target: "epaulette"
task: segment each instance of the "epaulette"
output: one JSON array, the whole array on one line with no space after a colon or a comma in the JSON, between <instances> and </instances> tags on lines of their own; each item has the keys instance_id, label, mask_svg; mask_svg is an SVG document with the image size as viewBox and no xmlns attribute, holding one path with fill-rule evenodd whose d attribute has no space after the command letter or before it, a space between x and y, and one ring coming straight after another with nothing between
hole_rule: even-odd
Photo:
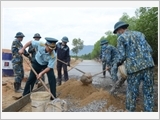
<instances>
[{"instance_id":1,"label":"epaulette","mask_svg":"<svg viewBox=\"0 0 160 120\"><path fill-rule=\"evenodd\" d=\"M40 42L40 46L44 46L46 45L42 42Z\"/></svg>"},{"instance_id":2,"label":"epaulette","mask_svg":"<svg viewBox=\"0 0 160 120\"><path fill-rule=\"evenodd\" d=\"M54 57L53 51L51 54L51 58L55 58Z\"/></svg>"}]
</instances>

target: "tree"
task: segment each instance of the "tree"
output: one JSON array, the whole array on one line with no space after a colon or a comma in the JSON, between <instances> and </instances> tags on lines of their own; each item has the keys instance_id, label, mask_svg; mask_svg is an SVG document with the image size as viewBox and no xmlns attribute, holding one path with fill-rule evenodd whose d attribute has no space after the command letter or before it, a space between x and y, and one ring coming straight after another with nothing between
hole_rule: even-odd
<instances>
[{"instance_id":1,"label":"tree","mask_svg":"<svg viewBox=\"0 0 160 120\"><path fill-rule=\"evenodd\" d=\"M156 65L158 62L158 43L157 45L158 41L158 7L141 7L135 11L135 17L128 17L130 16L126 14L128 13L123 13L122 18L121 16L120 20L125 22L129 24L129 29L132 30L136 30L141 32L144 33L145 36L147 41L151 46L153 50L153 58Z\"/></svg>"},{"instance_id":2,"label":"tree","mask_svg":"<svg viewBox=\"0 0 160 120\"><path fill-rule=\"evenodd\" d=\"M136 18L135 16L131 17L126 13L123 13L122 17L118 20L128 23L129 25L128 29L132 30L136 30L136 23L138 15ZM135 13L136 13L136 12L135 11Z\"/></svg>"},{"instance_id":3,"label":"tree","mask_svg":"<svg viewBox=\"0 0 160 120\"><path fill-rule=\"evenodd\" d=\"M106 40L107 39L109 43L110 44L114 46L118 45L117 44L117 35L113 34L113 32L112 31L108 31L104 33L107 35L107 36Z\"/></svg>"},{"instance_id":4,"label":"tree","mask_svg":"<svg viewBox=\"0 0 160 120\"><path fill-rule=\"evenodd\" d=\"M147 7L142 7L138 9L137 9L136 13L138 18L137 23L136 21L137 26L136 30L140 31L145 34L146 39L151 46L153 50L153 57L155 64L158 64L158 7L151 7L153 8Z\"/></svg>"},{"instance_id":5,"label":"tree","mask_svg":"<svg viewBox=\"0 0 160 120\"><path fill-rule=\"evenodd\" d=\"M82 50L84 45L83 46L84 41L79 38L78 39L74 38L72 42L73 47L74 46L71 50L72 50L72 52L76 54L76 58L80 50Z\"/></svg>"}]
</instances>

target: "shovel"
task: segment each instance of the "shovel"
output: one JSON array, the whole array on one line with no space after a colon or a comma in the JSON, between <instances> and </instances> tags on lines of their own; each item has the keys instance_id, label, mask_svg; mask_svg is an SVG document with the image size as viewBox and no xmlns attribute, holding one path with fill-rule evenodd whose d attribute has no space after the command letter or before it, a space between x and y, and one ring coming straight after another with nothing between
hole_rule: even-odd
<instances>
[{"instance_id":1,"label":"shovel","mask_svg":"<svg viewBox=\"0 0 160 120\"><path fill-rule=\"evenodd\" d=\"M72 66L69 67L73 68L82 73L85 74L85 72L79 69ZM67 65L67 63L59 59L56 59L59 61Z\"/></svg>"},{"instance_id":2,"label":"shovel","mask_svg":"<svg viewBox=\"0 0 160 120\"><path fill-rule=\"evenodd\" d=\"M92 83L92 79L91 78L96 76L102 73L107 70L108 69L106 69L101 72L97 73L93 75L89 74L91 73L86 73L79 69L71 66L73 68L77 70L82 73L84 74L82 75L80 80L81 80L82 83L86 85ZM67 65L68 64L63 61L59 59L56 59L59 61Z\"/></svg>"},{"instance_id":3,"label":"shovel","mask_svg":"<svg viewBox=\"0 0 160 120\"><path fill-rule=\"evenodd\" d=\"M42 84L45 88L50 94L52 97L53 98L55 98L47 87L41 78L39 79ZM34 69L31 65L29 62L28 64L28 62L23 54L22 55L24 59L30 67L37 77L37 75L38 75Z\"/></svg>"},{"instance_id":4,"label":"shovel","mask_svg":"<svg viewBox=\"0 0 160 120\"><path fill-rule=\"evenodd\" d=\"M101 72L97 73L93 75L92 76L89 72L87 75L87 73L81 76L81 77L80 81L85 85L91 84L92 82L92 78L102 73L108 69L106 69Z\"/></svg>"}]
</instances>

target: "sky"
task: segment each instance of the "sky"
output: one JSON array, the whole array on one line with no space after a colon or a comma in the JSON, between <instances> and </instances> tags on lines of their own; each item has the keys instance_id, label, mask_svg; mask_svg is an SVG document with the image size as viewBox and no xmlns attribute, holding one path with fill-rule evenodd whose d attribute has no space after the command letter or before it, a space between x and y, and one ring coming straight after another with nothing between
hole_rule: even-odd
<instances>
[{"instance_id":1,"label":"sky","mask_svg":"<svg viewBox=\"0 0 160 120\"><path fill-rule=\"evenodd\" d=\"M105 32L109 30L113 31L113 27L114 25L119 19L123 14L125 11L130 16L134 16L134 11L135 13L136 8L7 8L9 9L4 9L4 14L3 19L2 17L4 23L3 26L4 34L3 39L4 43L3 44L3 48L11 48L11 41L13 41L15 36L17 32L22 32L25 36L22 43L25 44L28 40L32 40L35 33L39 33L42 37L43 41L45 37L52 37L57 39L60 41L63 36L67 36L69 39L69 44L68 42L69 47L72 47L72 40L75 38L79 38L84 41L84 45L94 45L98 39L99 40L102 36L105 36ZM5 43L7 42L8 44Z\"/></svg>"},{"instance_id":2,"label":"sky","mask_svg":"<svg viewBox=\"0 0 160 120\"><path fill-rule=\"evenodd\" d=\"M15 38L16 32L22 32L25 36L22 42L23 45L29 41L32 40L35 33L39 33L42 37L41 40L45 42L45 37L52 37L58 39L60 43L62 37L66 36L70 39L68 44L71 49L72 47L72 40L75 38L79 38L84 41L84 45L93 45L103 36L105 36L105 31L113 31L115 23L119 21L119 18L124 14L122 13L127 13L131 17L135 16L135 10L140 7L159 7L159 1L115 1L77 1L79 2L73 1L26 1L24 2L20 1L14 2L16 1L1 1L1 48L11 49L12 42ZM65 117L73 119L77 118L81 119L85 118L86 119L107 119L119 119L121 116L121 119L130 119L131 114L122 113L101 113L100 111L100 115L98 114L86 113L86 115L79 113L66 113L60 114L56 113L52 114L48 113L42 114L35 113L32 115L25 115L28 113L21 113L21 116L15 114L17 113L1 113L2 118L9 119L14 117L19 118L22 116L25 116L25 118L39 118L46 119L51 117L55 119L62 118L67 119ZM159 118L159 113L150 113L140 112L142 114L132 113L132 119L138 118L147 119L155 119Z\"/></svg>"},{"instance_id":3,"label":"sky","mask_svg":"<svg viewBox=\"0 0 160 120\"><path fill-rule=\"evenodd\" d=\"M135 16L135 12L138 7L83 7L69 7L65 6L67 7L7 7L3 9L2 10L2 18L1 16L2 24L2 48L10 49L11 47L12 42L15 38L16 33L18 32L22 32L25 36L22 42L23 46L27 41L32 40L33 40L34 33L38 33L42 36L41 41L45 41L44 37L52 37L58 39L60 43L61 42L62 36L66 36L70 39L69 40L68 44L71 49L72 47L72 40L75 38L79 38L84 41L84 45L94 45L102 36L106 36L104 32L111 30L112 32L114 28L114 24L119 21L119 18L124 14L122 13L127 13L130 17Z\"/></svg>"}]
</instances>

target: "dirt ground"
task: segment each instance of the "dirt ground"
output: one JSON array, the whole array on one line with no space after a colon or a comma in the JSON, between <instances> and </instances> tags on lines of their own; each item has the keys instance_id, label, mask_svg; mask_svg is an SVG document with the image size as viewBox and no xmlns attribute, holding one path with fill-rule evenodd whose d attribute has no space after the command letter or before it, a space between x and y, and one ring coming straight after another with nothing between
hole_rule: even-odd
<instances>
[{"instance_id":1,"label":"dirt ground","mask_svg":"<svg viewBox=\"0 0 160 120\"><path fill-rule=\"evenodd\" d=\"M75 79L70 79L70 80L66 82L62 85L61 86L57 86L57 93L59 98L64 99L68 99L71 103L69 107L72 108L70 107L76 106L80 108L86 106L91 103L95 101L103 101L101 100L107 101L107 105L106 103L98 112L104 112L109 111L109 109L112 105L114 108L113 110L113 107L110 111L114 112L115 111L121 111L121 112L125 111L125 97L126 91L125 93L126 87L127 86L122 86L118 91L118 92L117 96L114 96L110 95L108 91L109 91L111 87L104 87L104 88L97 86L93 86L95 85L91 84L87 86L83 85L80 81L78 81ZM14 96L12 95L19 96L21 95L21 93L15 93L14 90L13 85L14 81L14 77L2 77L2 109L6 108L7 107L17 101L11 97ZM154 83L155 104L154 111L157 112L158 110L158 66L156 66L155 69L155 85ZM138 100L137 101L137 106L136 111L139 112L143 111L143 101L142 92L140 89L140 95ZM30 68L26 62L24 60L25 79L24 77L22 86L23 88L28 77L28 73L30 70ZM71 66L74 66L80 62L82 61L78 60L76 61L72 59ZM57 74L55 69L55 75ZM70 67L67 69L71 69ZM37 87L36 85L35 88Z\"/></svg>"},{"instance_id":2,"label":"dirt ground","mask_svg":"<svg viewBox=\"0 0 160 120\"><path fill-rule=\"evenodd\" d=\"M16 93L15 94L13 85L14 83L14 77L5 76L3 77L2 75L2 88L1 86L2 90L2 110L12 104L18 100L16 100L12 97L15 96L20 96L23 94L21 93ZM26 61L24 59L23 65L25 73L24 78L22 81L22 88L24 88L26 82L29 74L30 68ZM71 62L71 66L74 66L80 62L80 60L74 61L76 60L72 60ZM9 52L11 52L7 50L7 49L2 51ZM58 71L54 70L55 75L58 73L56 72ZM35 85L34 88L35 89L38 87ZM72 68L70 67L68 67L68 70Z\"/></svg>"}]
</instances>

